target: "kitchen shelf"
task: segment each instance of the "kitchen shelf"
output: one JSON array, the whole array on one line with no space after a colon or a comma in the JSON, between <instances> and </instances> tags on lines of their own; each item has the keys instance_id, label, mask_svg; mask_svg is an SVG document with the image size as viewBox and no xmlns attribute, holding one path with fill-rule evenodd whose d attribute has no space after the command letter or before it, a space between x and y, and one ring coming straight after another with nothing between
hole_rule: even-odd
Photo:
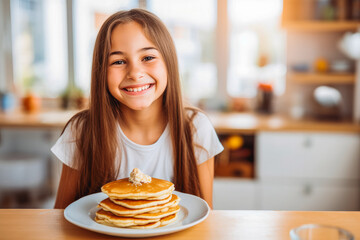
<instances>
[{"instance_id":1,"label":"kitchen shelf","mask_svg":"<svg viewBox=\"0 0 360 240\"><path fill-rule=\"evenodd\" d=\"M292 81L296 83L305 84L354 84L355 82L355 74L351 74L326 73L328 74L322 73L324 74L318 73L299 73L293 72L288 74L288 78Z\"/></svg>"},{"instance_id":2,"label":"kitchen shelf","mask_svg":"<svg viewBox=\"0 0 360 240\"><path fill-rule=\"evenodd\" d=\"M287 30L294 31L315 31L320 32L349 31L355 31L359 29L360 27L360 21L327 21L305 20L291 20L289 21L283 21L282 26L284 28Z\"/></svg>"}]
</instances>

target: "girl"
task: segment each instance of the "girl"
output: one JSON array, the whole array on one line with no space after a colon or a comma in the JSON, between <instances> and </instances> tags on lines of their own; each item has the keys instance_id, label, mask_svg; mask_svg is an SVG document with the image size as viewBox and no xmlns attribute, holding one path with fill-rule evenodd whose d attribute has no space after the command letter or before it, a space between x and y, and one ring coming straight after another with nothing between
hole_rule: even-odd
<instances>
[{"instance_id":1,"label":"girl","mask_svg":"<svg viewBox=\"0 0 360 240\"><path fill-rule=\"evenodd\" d=\"M83 196L100 191L101 186L108 182L121 178L129 177L130 172L136 167L152 177L168 180L174 183L176 190L200 196L212 207L212 188L214 168L214 156L223 150L212 125L204 114L192 108L184 107L181 95L177 58L175 48L170 35L164 24L153 14L145 10L135 9L128 11L122 11L114 14L105 21L98 34L94 49L92 67L90 103L89 109L80 112L70 119L58 140L51 150L63 163L63 167L55 205L55 208L64 208L72 202Z\"/></svg>"}]
</instances>

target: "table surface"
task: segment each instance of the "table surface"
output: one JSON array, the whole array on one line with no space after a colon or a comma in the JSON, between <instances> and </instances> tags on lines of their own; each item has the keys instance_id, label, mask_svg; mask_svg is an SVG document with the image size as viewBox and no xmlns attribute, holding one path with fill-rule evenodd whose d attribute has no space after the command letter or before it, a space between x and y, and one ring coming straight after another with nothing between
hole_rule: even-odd
<instances>
[{"instance_id":1,"label":"table surface","mask_svg":"<svg viewBox=\"0 0 360 240\"><path fill-rule=\"evenodd\" d=\"M224 211L216 210L212 210L205 221L188 229L175 233L167 235L149 238L146 239L205 239L209 240L228 239L258 239L275 240L290 239L289 232L292 228L305 224L314 223L331 225L343 228L353 233L356 239L360 239L360 212L338 212L306 211L302 212L296 211L250 211L228 210ZM63 210L47 209L0 209L0 239L55 239L65 239L69 240L74 239L124 239L92 232L78 227L66 221L63 215Z\"/></svg>"}]
</instances>

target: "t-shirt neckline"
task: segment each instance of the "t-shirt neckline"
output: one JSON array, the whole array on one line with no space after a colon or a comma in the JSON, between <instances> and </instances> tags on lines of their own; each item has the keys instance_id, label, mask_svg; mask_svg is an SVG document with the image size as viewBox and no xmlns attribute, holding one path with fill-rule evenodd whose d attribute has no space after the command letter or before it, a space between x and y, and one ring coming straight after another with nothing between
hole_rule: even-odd
<instances>
[{"instance_id":1,"label":"t-shirt neckline","mask_svg":"<svg viewBox=\"0 0 360 240\"><path fill-rule=\"evenodd\" d=\"M129 139L124 133L121 128L120 124L117 124L121 139L122 139L124 143L133 148L137 150L152 150L157 147L161 145L164 140L169 133L169 125L167 124L163 132L159 138L155 143L148 145L144 145L138 144Z\"/></svg>"}]
</instances>

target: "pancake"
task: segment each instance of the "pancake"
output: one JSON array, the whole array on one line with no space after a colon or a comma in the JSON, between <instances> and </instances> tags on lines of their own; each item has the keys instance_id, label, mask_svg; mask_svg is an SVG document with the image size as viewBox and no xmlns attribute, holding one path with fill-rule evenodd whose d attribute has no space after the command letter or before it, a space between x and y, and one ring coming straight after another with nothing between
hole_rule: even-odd
<instances>
[{"instance_id":1,"label":"pancake","mask_svg":"<svg viewBox=\"0 0 360 240\"><path fill-rule=\"evenodd\" d=\"M173 194L172 193L172 197L170 201L166 203L155 206L148 207L146 208L136 209L132 209L128 208L118 205L113 202L108 198L100 202L98 206L99 207L103 208L105 211L109 211L116 215L121 216L132 216L144 213L151 211L158 210L163 208L177 205L179 203L180 199L177 195Z\"/></svg>"},{"instance_id":2,"label":"pancake","mask_svg":"<svg viewBox=\"0 0 360 240\"><path fill-rule=\"evenodd\" d=\"M149 207L159 205L166 203L170 201L172 197L172 195L170 195L166 198L161 200L139 200L121 199L114 199L110 198L110 200L116 204L127 208L134 209L146 208Z\"/></svg>"},{"instance_id":3,"label":"pancake","mask_svg":"<svg viewBox=\"0 0 360 240\"><path fill-rule=\"evenodd\" d=\"M141 229L145 229L154 228L160 226L164 226L176 221L177 215L177 209L173 209L173 210L168 212L166 216L165 215L161 217L153 219L145 219L130 217L123 217L117 216L113 214L110 212L105 211L101 208L96 214L95 221L101 224L114 227L134 228Z\"/></svg>"},{"instance_id":4,"label":"pancake","mask_svg":"<svg viewBox=\"0 0 360 240\"><path fill-rule=\"evenodd\" d=\"M160 221L160 225L163 226L167 225L176 221L177 217L177 214L172 214L174 215L170 215L161 219Z\"/></svg>"},{"instance_id":5,"label":"pancake","mask_svg":"<svg viewBox=\"0 0 360 240\"><path fill-rule=\"evenodd\" d=\"M174 189L171 191L169 191L165 194L161 196L155 197L151 197L145 199L147 200L162 200L169 197L170 196L171 196Z\"/></svg>"},{"instance_id":6,"label":"pancake","mask_svg":"<svg viewBox=\"0 0 360 240\"><path fill-rule=\"evenodd\" d=\"M165 207L163 208L151 211L147 212L150 213L154 213L167 212L169 209L169 207Z\"/></svg>"},{"instance_id":7,"label":"pancake","mask_svg":"<svg viewBox=\"0 0 360 240\"><path fill-rule=\"evenodd\" d=\"M141 172L141 170L134 168L130 174L130 178L125 178L104 184L101 189L108 197L99 203L97 207L102 208L96 214L95 221L101 224L116 227L144 229L149 229L167 225L175 221L180 210L179 203L180 199L177 195L173 194L174 188L174 184L168 181L151 177Z\"/></svg>"},{"instance_id":8,"label":"pancake","mask_svg":"<svg viewBox=\"0 0 360 240\"><path fill-rule=\"evenodd\" d=\"M145 225L131 226L127 228L140 229L150 229L159 227L161 224L161 222L160 221L156 221L158 222L150 223Z\"/></svg>"},{"instance_id":9,"label":"pancake","mask_svg":"<svg viewBox=\"0 0 360 240\"><path fill-rule=\"evenodd\" d=\"M150 198L154 200L162 197L167 194L170 194L174 189L174 184L168 181L156 178L152 178L151 183L144 183L140 185L136 185L130 182L128 178L124 178L119 180L108 183L102 186L101 191L108 195L111 199L148 199Z\"/></svg>"},{"instance_id":10,"label":"pancake","mask_svg":"<svg viewBox=\"0 0 360 240\"><path fill-rule=\"evenodd\" d=\"M158 219L167 217L167 216L175 214L179 212L180 210L180 206L178 205L175 207L169 208L168 211L155 213L145 213L133 216L134 218L149 219Z\"/></svg>"},{"instance_id":11,"label":"pancake","mask_svg":"<svg viewBox=\"0 0 360 240\"><path fill-rule=\"evenodd\" d=\"M102 209L100 209L100 210L96 212L96 216L95 221L102 224L111 225L119 227L125 227L141 225L145 225L151 223L157 222L161 219L160 218L148 219L137 218L127 217L123 217L117 216L109 212Z\"/></svg>"}]
</instances>

